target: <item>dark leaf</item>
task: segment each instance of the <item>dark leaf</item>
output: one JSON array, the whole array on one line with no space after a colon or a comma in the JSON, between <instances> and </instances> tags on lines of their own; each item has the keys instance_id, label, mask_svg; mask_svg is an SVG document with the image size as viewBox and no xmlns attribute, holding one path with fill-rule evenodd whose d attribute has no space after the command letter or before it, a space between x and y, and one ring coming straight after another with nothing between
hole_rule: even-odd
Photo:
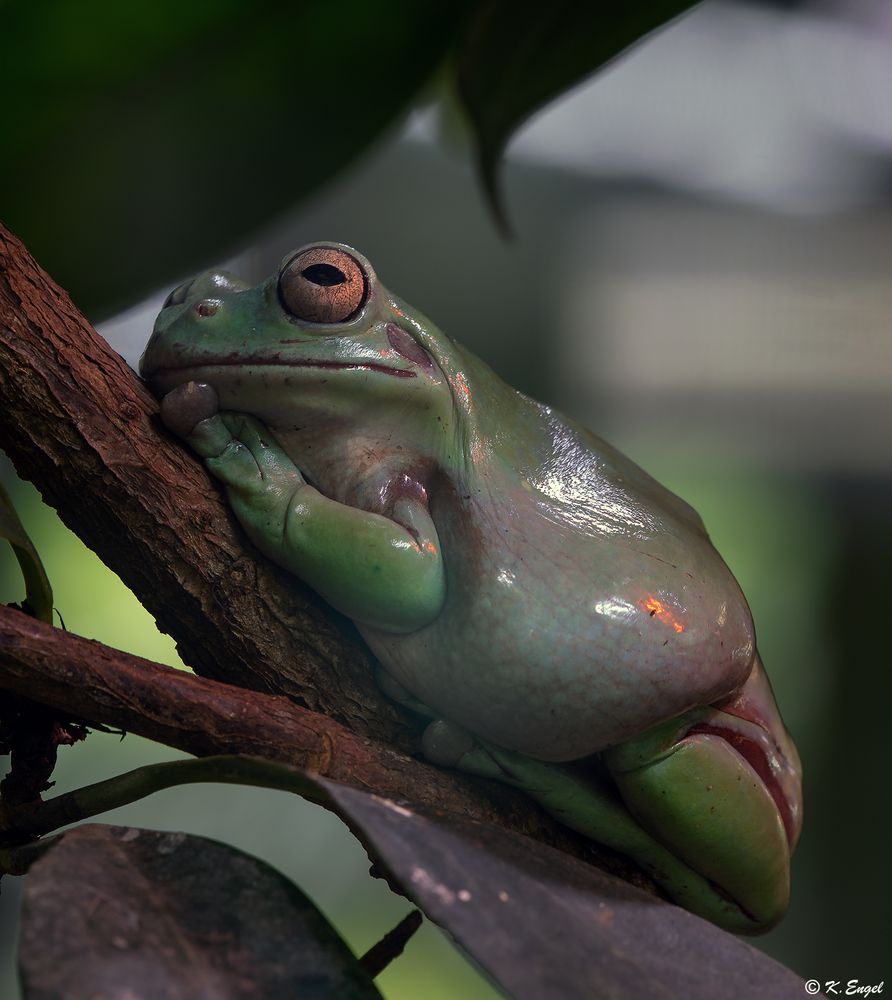
<instances>
[{"instance_id":1,"label":"dark leaf","mask_svg":"<svg viewBox=\"0 0 892 1000\"><path fill-rule=\"evenodd\" d=\"M33 865L26 880L20 936L19 957L25 1000L81 1000L85 998L129 997L156 1000L266 1000L380 998L380 994L328 922L295 886L267 865L228 846L196 836L91 825L68 832Z\"/></svg>"},{"instance_id":2,"label":"dark leaf","mask_svg":"<svg viewBox=\"0 0 892 1000\"><path fill-rule=\"evenodd\" d=\"M625 3L607 2L582 3L562 0L520 7L509 0L490 0L479 5L458 47L454 69L459 98L467 111L475 135L478 163L483 183L500 221L505 224L496 181L497 164L512 134L536 110L590 74L650 32L696 4L696 0L633 0Z\"/></svg>"},{"instance_id":3,"label":"dark leaf","mask_svg":"<svg viewBox=\"0 0 892 1000\"><path fill-rule=\"evenodd\" d=\"M468 2L405 3L401 0L344 0L330 5L312 0L222 0L214 4L184 4L178 0L142 0L124 4L110 0L45 0L5 6L0 43L0 88L5 96L0 177L0 217L27 242L34 255L94 320L232 250L258 228L341 169L403 111L446 53Z\"/></svg>"},{"instance_id":4,"label":"dark leaf","mask_svg":"<svg viewBox=\"0 0 892 1000\"><path fill-rule=\"evenodd\" d=\"M432 820L402 806L351 788L320 780L338 811L427 916L446 929L456 941L512 998L560 997L564 1000L636 1000L640 997L695 1000L737 1000L741 997L758 997L762 1000L802 1000L804 984L796 975L741 940L675 906L659 900L580 861L521 836L453 818Z\"/></svg>"},{"instance_id":5,"label":"dark leaf","mask_svg":"<svg viewBox=\"0 0 892 1000\"><path fill-rule=\"evenodd\" d=\"M59 798L33 810L47 819L74 795L82 810L112 807L170 785L203 780L247 783L295 792L336 812L363 843L378 868L440 926L512 997L635 1000L640 997L732 1000L745 995L770 1000L793 1000L803 995L803 983L794 974L743 941L694 916L574 858L522 836L452 816L427 817L409 807L282 764L251 757L223 756L152 766Z\"/></svg>"},{"instance_id":6,"label":"dark leaf","mask_svg":"<svg viewBox=\"0 0 892 1000\"><path fill-rule=\"evenodd\" d=\"M0 484L0 539L5 539L11 546L20 566L25 581L27 609L31 614L47 623L52 624L53 603L52 590L41 560L34 546L26 532L10 499L4 488Z\"/></svg>"}]
</instances>

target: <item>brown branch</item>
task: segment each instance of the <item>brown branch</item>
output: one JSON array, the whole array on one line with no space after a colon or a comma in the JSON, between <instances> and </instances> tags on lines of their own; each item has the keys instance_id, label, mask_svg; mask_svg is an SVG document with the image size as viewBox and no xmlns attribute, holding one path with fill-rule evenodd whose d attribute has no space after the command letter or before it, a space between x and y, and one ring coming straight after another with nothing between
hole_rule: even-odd
<instances>
[{"instance_id":1,"label":"brown branch","mask_svg":"<svg viewBox=\"0 0 892 1000\"><path fill-rule=\"evenodd\" d=\"M581 856L592 857L589 845L552 822L523 796L499 786L492 786L429 766L373 739L361 737L334 720L297 705L287 698L240 688L170 668L51 627L13 609L0 607L0 689L24 696L94 724L112 725L198 756L239 753L291 764L352 786L427 807L465 815L522 832Z\"/></svg>"},{"instance_id":2,"label":"brown branch","mask_svg":"<svg viewBox=\"0 0 892 1000\"><path fill-rule=\"evenodd\" d=\"M290 576L247 547L223 500L199 462L163 429L157 417L157 404L126 364L88 324L65 293L36 264L20 241L0 225L0 443L24 478L31 479L62 519L120 576L155 617L160 628L175 637L182 659L202 675L287 695L362 732L410 749L413 735L403 716L379 693L373 679L373 660L351 624Z\"/></svg>"}]
</instances>

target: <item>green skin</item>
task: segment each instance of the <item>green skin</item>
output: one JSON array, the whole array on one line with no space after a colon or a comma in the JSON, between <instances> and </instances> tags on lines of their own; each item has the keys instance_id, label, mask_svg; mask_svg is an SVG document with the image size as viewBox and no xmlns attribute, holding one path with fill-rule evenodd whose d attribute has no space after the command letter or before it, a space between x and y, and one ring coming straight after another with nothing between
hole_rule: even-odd
<instances>
[{"instance_id":1,"label":"green skin","mask_svg":"<svg viewBox=\"0 0 892 1000\"><path fill-rule=\"evenodd\" d=\"M254 288L227 274L208 272L175 290L160 314L140 369L161 398L163 420L197 452L226 490L236 516L255 545L353 619L382 665L379 682L388 695L431 718L422 745L430 761L520 786L564 824L633 858L680 904L734 932L755 933L778 922L789 900L789 860L801 827L801 769L756 651L752 621L745 599L691 508L586 429L504 384L489 368L384 288L363 256L336 243L313 246L349 256L364 276L365 292L355 314L335 323L300 319L282 291L283 276L301 252L288 256L280 272ZM310 283L308 294L325 297L332 289Z\"/></svg>"}]
</instances>

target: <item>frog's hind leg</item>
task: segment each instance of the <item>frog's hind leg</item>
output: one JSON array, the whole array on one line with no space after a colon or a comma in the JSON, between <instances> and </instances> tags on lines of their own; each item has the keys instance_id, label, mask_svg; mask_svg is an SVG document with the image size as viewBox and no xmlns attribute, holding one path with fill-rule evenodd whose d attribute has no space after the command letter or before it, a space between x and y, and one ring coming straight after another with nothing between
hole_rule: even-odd
<instances>
[{"instance_id":1,"label":"frog's hind leg","mask_svg":"<svg viewBox=\"0 0 892 1000\"><path fill-rule=\"evenodd\" d=\"M442 718L428 724L422 739L425 756L433 763L510 784L521 789L564 825L632 859L679 904L727 929L740 933L752 932L757 929L754 921L731 900L716 892L715 886L648 833L629 812L611 779L595 761L585 762L591 766L568 765L545 762L476 739L460 727Z\"/></svg>"}]
</instances>

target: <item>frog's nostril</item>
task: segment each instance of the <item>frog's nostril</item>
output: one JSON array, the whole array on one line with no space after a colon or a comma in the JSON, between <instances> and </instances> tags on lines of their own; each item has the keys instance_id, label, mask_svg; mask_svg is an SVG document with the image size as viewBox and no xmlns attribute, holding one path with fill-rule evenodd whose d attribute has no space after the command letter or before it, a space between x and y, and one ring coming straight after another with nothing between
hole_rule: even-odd
<instances>
[{"instance_id":1,"label":"frog's nostril","mask_svg":"<svg viewBox=\"0 0 892 1000\"><path fill-rule=\"evenodd\" d=\"M214 300L205 299L198 302L195 307L195 310L198 316L203 317L207 317L212 316L217 313L220 303Z\"/></svg>"}]
</instances>

